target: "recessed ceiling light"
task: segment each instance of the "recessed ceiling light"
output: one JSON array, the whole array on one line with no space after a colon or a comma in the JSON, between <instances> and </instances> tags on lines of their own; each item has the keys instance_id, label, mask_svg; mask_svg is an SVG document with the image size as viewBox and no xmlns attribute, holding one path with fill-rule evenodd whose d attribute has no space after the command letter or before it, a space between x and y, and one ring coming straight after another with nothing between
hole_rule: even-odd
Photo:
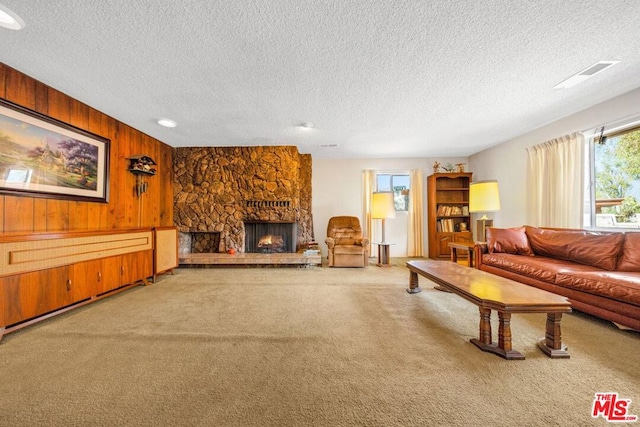
<instances>
[{"instance_id":1,"label":"recessed ceiling light","mask_svg":"<svg viewBox=\"0 0 640 427\"><path fill-rule=\"evenodd\" d=\"M564 89L572 87L584 81L598 73L620 62L621 61L601 61L594 64L554 86L554 89Z\"/></svg>"},{"instance_id":2,"label":"recessed ceiling light","mask_svg":"<svg viewBox=\"0 0 640 427\"><path fill-rule=\"evenodd\" d=\"M0 27L2 27L13 30L19 30L25 27L25 23L20 17L5 6L0 3Z\"/></svg>"},{"instance_id":3,"label":"recessed ceiling light","mask_svg":"<svg viewBox=\"0 0 640 427\"><path fill-rule=\"evenodd\" d=\"M156 122L160 125L164 127L171 128L173 128L177 126L177 123L174 121L170 119L165 118L161 118Z\"/></svg>"},{"instance_id":4,"label":"recessed ceiling light","mask_svg":"<svg viewBox=\"0 0 640 427\"><path fill-rule=\"evenodd\" d=\"M313 123L309 122L302 122L297 125L296 126L297 129L302 130L308 130L313 128Z\"/></svg>"}]
</instances>

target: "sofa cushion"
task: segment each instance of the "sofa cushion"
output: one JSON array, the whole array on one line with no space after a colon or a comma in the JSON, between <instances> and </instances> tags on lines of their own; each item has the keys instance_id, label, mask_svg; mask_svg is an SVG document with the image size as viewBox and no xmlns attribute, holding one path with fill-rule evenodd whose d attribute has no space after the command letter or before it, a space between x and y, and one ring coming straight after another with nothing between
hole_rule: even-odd
<instances>
[{"instance_id":1,"label":"sofa cushion","mask_svg":"<svg viewBox=\"0 0 640 427\"><path fill-rule=\"evenodd\" d=\"M635 272L583 271L559 272L556 276L556 285L578 290L592 294L606 297L640 306L640 273Z\"/></svg>"},{"instance_id":2,"label":"sofa cushion","mask_svg":"<svg viewBox=\"0 0 640 427\"><path fill-rule=\"evenodd\" d=\"M505 253L525 255L533 255L527 236L525 232L525 227L511 228L503 228L505 229L491 227L487 229L486 234L488 249L489 253Z\"/></svg>"},{"instance_id":3,"label":"sofa cushion","mask_svg":"<svg viewBox=\"0 0 640 427\"><path fill-rule=\"evenodd\" d=\"M482 254L482 264L488 265L515 273L527 276L531 278L555 284L557 273L563 271L593 271L594 267L574 263L570 261L538 256L526 256L502 253Z\"/></svg>"},{"instance_id":4,"label":"sofa cushion","mask_svg":"<svg viewBox=\"0 0 640 427\"><path fill-rule=\"evenodd\" d=\"M578 230L551 230L526 226L526 233L533 251L537 255L563 259L608 270L615 270L624 244L624 233L601 233Z\"/></svg>"},{"instance_id":5,"label":"sofa cushion","mask_svg":"<svg viewBox=\"0 0 640 427\"><path fill-rule=\"evenodd\" d=\"M619 260L617 270L621 271L640 272L640 232L626 232L622 255Z\"/></svg>"}]
</instances>

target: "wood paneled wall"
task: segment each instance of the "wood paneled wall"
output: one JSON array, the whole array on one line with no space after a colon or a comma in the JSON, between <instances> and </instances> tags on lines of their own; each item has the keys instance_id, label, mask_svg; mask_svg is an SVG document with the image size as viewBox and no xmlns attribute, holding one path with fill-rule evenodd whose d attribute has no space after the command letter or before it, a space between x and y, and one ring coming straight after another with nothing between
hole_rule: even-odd
<instances>
[{"instance_id":1,"label":"wood paneled wall","mask_svg":"<svg viewBox=\"0 0 640 427\"><path fill-rule=\"evenodd\" d=\"M0 194L0 234L19 232L44 232L90 230L102 230L173 225L173 148L70 97L0 62L0 97L7 100L69 124L109 139L110 142L109 203L71 201L43 198L6 195ZM135 194L135 176L127 170L128 164L127 157L143 153L153 158L157 163L158 174L145 178L149 184L148 192L138 198Z\"/></svg>"}]
</instances>

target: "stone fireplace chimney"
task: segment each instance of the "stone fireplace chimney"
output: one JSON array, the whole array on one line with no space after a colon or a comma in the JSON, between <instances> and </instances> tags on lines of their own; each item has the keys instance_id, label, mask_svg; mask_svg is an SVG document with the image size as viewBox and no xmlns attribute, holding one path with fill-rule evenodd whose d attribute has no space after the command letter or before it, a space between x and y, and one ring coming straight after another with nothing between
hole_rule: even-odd
<instances>
[{"instance_id":1,"label":"stone fireplace chimney","mask_svg":"<svg viewBox=\"0 0 640 427\"><path fill-rule=\"evenodd\" d=\"M282 146L263 147L201 147L177 148L174 157L174 221L180 233L209 232L219 233L219 252L225 252L229 249L245 252L245 222L296 223L296 249L313 240L313 228L311 212L311 155L300 155L296 147ZM180 247L182 253L187 249Z\"/></svg>"}]
</instances>

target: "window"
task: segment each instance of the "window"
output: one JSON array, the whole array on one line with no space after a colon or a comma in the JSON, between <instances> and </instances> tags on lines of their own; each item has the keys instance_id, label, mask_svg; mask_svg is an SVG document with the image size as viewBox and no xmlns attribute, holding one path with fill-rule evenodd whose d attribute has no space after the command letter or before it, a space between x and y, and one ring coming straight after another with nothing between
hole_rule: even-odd
<instances>
[{"instance_id":1,"label":"window","mask_svg":"<svg viewBox=\"0 0 640 427\"><path fill-rule=\"evenodd\" d=\"M377 184L377 191L392 191L394 194L395 211L408 211L409 194L410 182L410 178L408 174L377 174L376 178Z\"/></svg>"},{"instance_id":2,"label":"window","mask_svg":"<svg viewBox=\"0 0 640 427\"><path fill-rule=\"evenodd\" d=\"M640 228L640 126L630 129L616 132L604 133L604 138L596 137L590 143L591 160L589 169L590 175L588 182L590 191L587 207L589 211L585 216L585 226L590 227L615 228L629 228L636 229Z\"/></svg>"}]
</instances>

